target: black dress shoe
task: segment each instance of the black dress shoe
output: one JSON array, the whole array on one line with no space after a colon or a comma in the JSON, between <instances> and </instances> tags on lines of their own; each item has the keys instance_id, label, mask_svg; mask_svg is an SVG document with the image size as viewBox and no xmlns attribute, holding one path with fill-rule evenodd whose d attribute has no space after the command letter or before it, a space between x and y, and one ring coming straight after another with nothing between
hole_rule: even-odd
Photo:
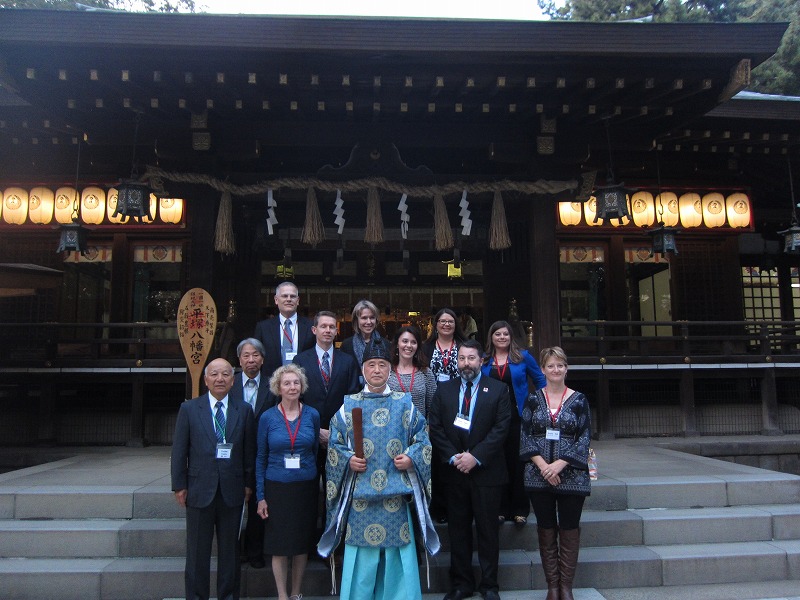
<instances>
[{"instance_id":1,"label":"black dress shoe","mask_svg":"<svg viewBox=\"0 0 800 600\"><path fill-rule=\"evenodd\" d=\"M500 597L498 591L494 590L488 590L482 593L484 600L500 600Z\"/></svg>"},{"instance_id":2,"label":"black dress shoe","mask_svg":"<svg viewBox=\"0 0 800 600\"><path fill-rule=\"evenodd\" d=\"M471 592L470 594L458 589L456 589L451 591L444 596L443 600L463 600L472 596Z\"/></svg>"},{"instance_id":3,"label":"black dress shoe","mask_svg":"<svg viewBox=\"0 0 800 600\"><path fill-rule=\"evenodd\" d=\"M251 559L250 562L250 566L255 569L260 569L265 567L265 563L263 559Z\"/></svg>"}]
</instances>

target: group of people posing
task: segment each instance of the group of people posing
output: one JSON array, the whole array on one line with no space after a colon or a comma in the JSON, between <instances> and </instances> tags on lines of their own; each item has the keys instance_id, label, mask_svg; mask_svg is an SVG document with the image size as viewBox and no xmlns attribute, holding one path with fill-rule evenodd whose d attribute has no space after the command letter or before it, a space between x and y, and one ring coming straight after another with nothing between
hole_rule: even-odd
<instances>
[{"instance_id":1,"label":"group of people posing","mask_svg":"<svg viewBox=\"0 0 800 600\"><path fill-rule=\"evenodd\" d=\"M523 527L532 505L536 519L540 554L548 589L547 600L570 600L579 546L579 524L585 498L591 493L587 466L591 420L586 396L566 386L567 358L559 347L544 348L538 362L515 342L510 324L500 320L490 326L485 349L476 339L465 338L455 312L445 307L437 312L427 341L415 326L400 327L391 343L378 333L378 307L363 299L353 308L353 335L334 348L338 322L334 313L320 310L311 321L298 315L299 290L286 281L276 288L275 301L280 315L258 323L254 335L237 345L241 375L223 358L212 360L204 371L207 393L180 406L172 444L172 488L179 504L186 508L187 538L185 579L187 599L209 599L211 545L217 531L217 599L239 599L240 562L260 569L269 555L279 600L301 600L305 567L310 553L330 557L342 547L341 599L422 600L417 548L434 555L440 547L434 522L446 523L451 547L449 600L461 600L479 592L485 600L498 600L499 527L506 520ZM476 582L471 565L476 546L481 577ZM326 505L324 523L319 523L320 488ZM240 532L245 504L246 528Z\"/></svg>"}]
</instances>

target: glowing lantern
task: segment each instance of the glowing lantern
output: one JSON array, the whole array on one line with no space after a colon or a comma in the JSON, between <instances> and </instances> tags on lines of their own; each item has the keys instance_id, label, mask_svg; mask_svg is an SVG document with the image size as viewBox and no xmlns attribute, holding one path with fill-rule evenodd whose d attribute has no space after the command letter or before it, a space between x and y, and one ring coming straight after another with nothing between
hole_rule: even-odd
<instances>
[{"instance_id":1,"label":"glowing lantern","mask_svg":"<svg viewBox=\"0 0 800 600\"><path fill-rule=\"evenodd\" d=\"M23 225L27 217L29 196L27 191L21 188L11 187L5 190L3 197L3 202L2 217L5 223Z\"/></svg>"},{"instance_id":2,"label":"glowing lantern","mask_svg":"<svg viewBox=\"0 0 800 600\"><path fill-rule=\"evenodd\" d=\"M105 193L100 187L87 187L82 191L81 198L81 218L84 223L91 224L102 224L105 214Z\"/></svg>"},{"instance_id":3,"label":"glowing lantern","mask_svg":"<svg viewBox=\"0 0 800 600\"><path fill-rule=\"evenodd\" d=\"M581 202L559 202L559 217L562 224L566 226L579 224L581 219Z\"/></svg>"},{"instance_id":4,"label":"glowing lantern","mask_svg":"<svg viewBox=\"0 0 800 600\"><path fill-rule=\"evenodd\" d=\"M703 196L702 203L703 221L707 227L712 228L718 227L724 224L725 220L725 200L722 194L714 192Z\"/></svg>"},{"instance_id":5,"label":"glowing lantern","mask_svg":"<svg viewBox=\"0 0 800 600\"><path fill-rule=\"evenodd\" d=\"M74 187L65 186L56 190L55 195L55 206L54 213L56 221L61 224L73 224L73 211L77 212L77 207L76 203L77 197L77 191Z\"/></svg>"},{"instance_id":6,"label":"glowing lantern","mask_svg":"<svg viewBox=\"0 0 800 600\"><path fill-rule=\"evenodd\" d=\"M685 228L696 227L702 223L703 210L702 212L702 202L700 196L695 193L688 193L682 195L679 199L679 210L681 223Z\"/></svg>"},{"instance_id":7,"label":"glowing lantern","mask_svg":"<svg viewBox=\"0 0 800 600\"><path fill-rule=\"evenodd\" d=\"M633 215L633 220L636 225L641 227L653 225L655 218L655 214L654 199L651 193L644 191L638 191L631 198L631 211Z\"/></svg>"},{"instance_id":8,"label":"glowing lantern","mask_svg":"<svg viewBox=\"0 0 800 600\"><path fill-rule=\"evenodd\" d=\"M662 192L655 198L655 208L657 221L661 222L668 227L673 227L677 225L679 220L679 201L677 195L672 192Z\"/></svg>"},{"instance_id":9,"label":"glowing lantern","mask_svg":"<svg viewBox=\"0 0 800 600\"><path fill-rule=\"evenodd\" d=\"M48 224L52 221L54 210L54 203L55 197L54 193L51 189L44 187L36 187L30 191L28 212L30 221L37 224Z\"/></svg>"},{"instance_id":10,"label":"glowing lantern","mask_svg":"<svg viewBox=\"0 0 800 600\"><path fill-rule=\"evenodd\" d=\"M584 212L586 223L590 226L599 226L601 222L595 220L597 208L597 200L595 196L591 196L588 201L584 205Z\"/></svg>"},{"instance_id":11,"label":"glowing lantern","mask_svg":"<svg viewBox=\"0 0 800 600\"><path fill-rule=\"evenodd\" d=\"M165 223L177 224L181 222L183 210L183 199L179 198L161 198L159 202L159 212L161 220ZM580 212L579 214L578 220L580 217Z\"/></svg>"},{"instance_id":12,"label":"glowing lantern","mask_svg":"<svg viewBox=\"0 0 800 600\"><path fill-rule=\"evenodd\" d=\"M751 215L749 198L743 193L736 193L729 195L726 199L726 210L728 222L730 226L735 228L742 227L747 227L750 225Z\"/></svg>"}]
</instances>

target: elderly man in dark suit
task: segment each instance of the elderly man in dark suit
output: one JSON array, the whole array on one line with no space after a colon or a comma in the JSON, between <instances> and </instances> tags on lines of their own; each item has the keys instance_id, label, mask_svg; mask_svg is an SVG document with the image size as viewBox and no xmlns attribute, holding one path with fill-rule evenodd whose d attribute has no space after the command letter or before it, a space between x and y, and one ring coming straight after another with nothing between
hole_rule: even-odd
<instances>
[{"instance_id":1,"label":"elderly man in dark suit","mask_svg":"<svg viewBox=\"0 0 800 600\"><path fill-rule=\"evenodd\" d=\"M472 529L473 520L476 528L481 580L478 589L485 600L498 600L499 523L498 518L502 486L508 482L508 476L504 456L504 441L509 432L511 413L510 397L506 384L481 375L482 347L476 340L466 340L458 348L458 370L461 377L439 384L429 414L430 438L439 455L446 464L443 477L448 511L448 531L451 543L451 589L444 600L461 600L472 595L476 589L471 565L473 544Z\"/></svg>"},{"instance_id":2,"label":"elderly man in dark suit","mask_svg":"<svg viewBox=\"0 0 800 600\"><path fill-rule=\"evenodd\" d=\"M229 394L234 381L233 367L225 359L217 358L206 366L204 377L208 392L181 405L174 432L171 460L171 474L172 488L179 505L186 508L187 547L186 551L185 588L187 600L209 599L210 593L210 556L215 530L217 541L217 599L222 600L238 600L240 587L239 528L243 505L249 498L255 485L256 427L252 409L243 401L231 398Z\"/></svg>"},{"instance_id":3,"label":"elderly man in dark suit","mask_svg":"<svg viewBox=\"0 0 800 600\"><path fill-rule=\"evenodd\" d=\"M290 363L297 354L313 347L315 340L311 330L312 324L310 320L297 314L299 303L299 291L295 284L288 282L284 282L277 285L274 300L280 315L257 323L253 337L261 342L265 351L262 373L268 380L278 367Z\"/></svg>"},{"instance_id":4,"label":"elderly man in dark suit","mask_svg":"<svg viewBox=\"0 0 800 600\"><path fill-rule=\"evenodd\" d=\"M261 369L263 365L265 351L260 341L254 338L247 338L239 343L237 347L237 354L242 372L235 376L233 385L230 391L230 397L237 400L243 400L253 409L256 425L264 411L275 404L276 399L269 389L269 382L267 378L261 376ZM265 567L263 552L264 534L264 522L257 514L257 503L254 493L248 503L248 518L243 543L241 562L249 562L252 567L257 569Z\"/></svg>"}]
</instances>

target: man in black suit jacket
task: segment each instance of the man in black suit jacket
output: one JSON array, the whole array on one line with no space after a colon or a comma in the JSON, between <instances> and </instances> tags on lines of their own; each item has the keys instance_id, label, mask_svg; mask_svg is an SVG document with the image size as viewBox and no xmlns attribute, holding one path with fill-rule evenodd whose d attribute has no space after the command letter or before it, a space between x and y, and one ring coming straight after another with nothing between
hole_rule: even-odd
<instances>
[{"instance_id":1,"label":"man in black suit jacket","mask_svg":"<svg viewBox=\"0 0 800 600\"><path fill-rule=\"evenodd\" d=\"M261 342L265 351L262 374L268 379L279 366L290 363L297 354L314 346L315 339L311 330L312 324L310 320L297 314L297 309L299 305L299 290L292 282L283 282L277 286L274 301L279 310L279 315L257 323L253 337ZM285 323L286 318L290 320L291 335L286 333ZM291 343L291 350L284 348L284 340Z\"/></svg>"},{"instance_id":2,"label":"man in black suit jacket","mask_svg":"<svg viewBox=\"0 0 800 600\"><path fill-rule=\"evenodd\" d=\"M255 423L251 408L242 401L233 399L228 395L234 380L233 368L226 360L219 358L210 362L205 369L205 382L209 392L181 405L174 430L171 463L172 488L179 505L186 508L187 547L186 552L185 587L187 600L208 599L210 595L210 556L215 530L217 539L217 599L222 600L238 600L240 585L239 544L239 527L243 504L248 500L255 485L254 471L256 446Z\"/></svg>"},{"instance_id":3,"label":"man in black suit jacket","mask_svg":"<svg viewBox=\"0 0 800 600\"><path fill-rule=\"evenodd\" d=\"M256 426L265 410L275 404L276 399L269 389L269 382L267 378L260 375L264 360L264 348L260 341L254 338L247 338L239 343L237 347L237 354L242 372L234 376L234 382L229 394L230 398L244 401L253 409ZM264 531L264 521L257 514L257 502L254 493L248 501L248 518L243 543L241 562L249 562L252 567L257 569L265 566L263 553Z\"/></svg>"},{"instance_id":4,"label":"man in black suit jacket","mask_svg":"<svg viewBox=\"0 0 800 600\"><path fill-rule=\"evenodd\" d=\"M443 477L448 511L448 531L451 543L451 589L444 600L461 600L472 595L476 588L472 568L472 524L474 520L476 530L481 579L478 590L486 600L498 600L499 523L498 519L502 486L508 482L508 476L504 456L504 441L509 432L511 413L510 397L506 384L480 375L482 350L479 342L470 339L461 344L458 351L459 378L439 384L429 414L430 438L445 464Z\"/></svg>"},{"instance_id":5,"label":"man in black suit jacket","mask_svg":"<svg viewBox=\"0 0 800 600\"><path fill-rule=\"evenodd\" d=\"M312 329L316 340L315 346L297 355L292 361L305 370L308 381L308 388L303 395L303 402L317 410L320 415L320 446L319 457L322 461L320 465L323 472L328 440L330 420L343 403L344 396L357 392L360 388L359 381L360 370L353 357L332 346L337 332L337 316L331 311L320 311L315 317ZM324 355L327 351L330 368L330 373L327 377L323 371Z\"/></svg>"}]
</instances>

